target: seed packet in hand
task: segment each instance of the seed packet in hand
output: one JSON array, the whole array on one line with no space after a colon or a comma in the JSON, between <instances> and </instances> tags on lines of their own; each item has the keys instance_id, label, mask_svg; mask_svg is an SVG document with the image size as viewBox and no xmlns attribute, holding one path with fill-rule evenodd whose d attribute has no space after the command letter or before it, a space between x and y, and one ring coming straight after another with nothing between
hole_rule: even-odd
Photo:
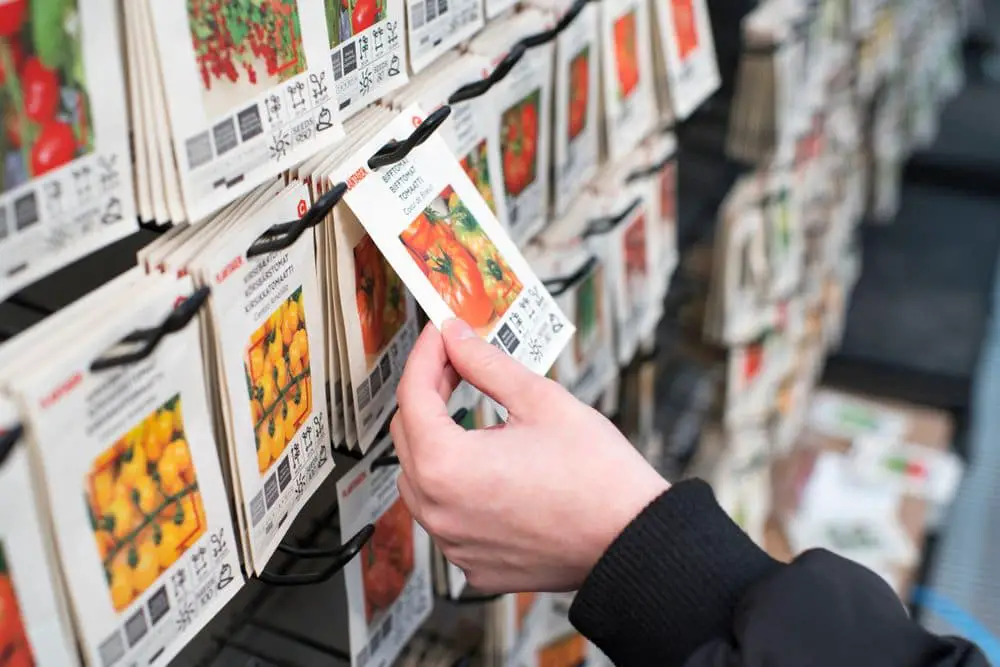
<instances>
[{"instance_id":1,"label":"seed packet in hand","mask_svg":"<svg viewBox=\"0 0 1000 667\"><path fill-rule=\"evenodd\" d=\"M336 233L338 281L354 399L355 419L361 451L366 453L396 406L395 390L401 376L406 359L417 337L416 306L410 293L368 234L347 208L337 213Z\"/></svg>"},{"instance_id":2,"label":"seed packet in hand","mask_svg":"<svg viewBox=\"0 0 1000 667\"><path fill-rule=\"evenodd\" d=\"M226 21L217 20L213 0L168 0L147 3L155 32L154 42L143 46L154 49L164 79L161 103L166 105L186 212L191 221L198 221L262 183L266 179L340 140L343 136L331 60L325 6L320 0L280 0L257 7L240 4L229 6Z\"/></svg>"},{"instance_id":3,"label":"seed packet in hand","mask_svg":"<svg viewBox=\"0 0 1000 667\"><path fill-rule=\"evenodd\" d=\"M708 10L705 0L671 0L653 3L656 27L654 34L659 44L659 54L663 59L669 85L669 97L674 118L679 121L685 119L703 102L717 90L721 82Z\"/></svg>"},{"instance_id":4,"label":"seed packet in hand","mask_svg":"<svg viewBox=\"0 0 1000 667\"><path fill-rule=\"evenodd\" d=\"M3 114L8 139L2 143L3 172L0 176L0 300L42 277L136 230L136 213L129 148L128 113L117 7L113 0L81 0L48 6L42 10L23 0L6 5L6 19L0 45L0 61L5 63Z\"/></svg>"},{"instance_id":5,"label":"seed packet in hand","mask_svg":"<svg viewBox=\"0 0 1000 667\"><path fill-rule=\"evenodd\" d=\"M657 107L654 83L649 4L640 0L603 0L600 4L600 16L602 63L602 98L605 121L604 147L609 160L615 162L633 150L653 128L657 119Z\"/></svg>"},{"instance_id":6,"label":"seed packet in hand","mask_svg":"<svg viewBox=\"0 0 1000 667\"><path fill-rule=\"evenodd\" d=\"M127 297L132 309L106 309L100 323L12 388L24 412L28 432L41 469L56 543L83 655L87 664L109 664L122 661L165 666L236 593L243 584L230 512L211 423L197 323L164 336L148 356L130 364L95 370L91 363L135 350L135 343L120 342L135 331L160 325L192 288L191 280L141 282Z\"/></svg>"},{"instance_id":7,"label":"seed packet in hand","mask_svg":"<svg viewBox=\"0 0 1000 667\"><path fill-rule=\"evenodd\" d=\"M461 318L480 335L537 373L544 374L572 336L573 328L528 265L439 136L433 133L401 161L371 170L367 161L390 140L404 139L425 120L419 107L408 108L340 168L337 175L349 183L345 200L436 327L451 317Z\"/></svg>"},{"instance_id":8,"label":"seed packet in hand","mask_svg":"<svg viewBox=\"0 0 1000 667\"><path fill-rule=\"evenodd\" d=\"M398 465L371 469L375 459L386 454L392 444L390 438L386 438L371 448L365 458L337 482L342 539L347 541L367 525L374 525L374 534L344 569L348 606L351 667L363 667L370 664L391 664L431 612L433 607L430 561L430 543L428 535L412 517L399 495L396 481L400 473Z\"/></svg>"},{"instance_id":9,"label":"seed packet in hand","mask_svg":"<svg viewBox=\"0 0 1000 667\"><path fill-rule=\"evenodd\" d=\"M259 573L273 554L288 527L333 467L325 392L324 333L312 235L307 231L290 247L251 257L247 254L271 225L295 220L308 211L309 194L305 184L295 182L243 218L237 227L221 238L200 263L202 274L214 291L210 300L220 365L228 403L224 408L230 417L229 446L233 450L240 495L239 509L246 523L253 570Z\"/></svg>"},{"instance_id":10,"label":"seed packet in hand","mask_svg":"<svg viewBox=\"0 0 1000 667\"><path fill-rule=\"evenodd\" d=\"M0 608L3 612L0 652L7 665L74 665L79 663L71 619L51 533L52 526L42 504L41 480L30 460L27 443L22 436L5 451L0 448L0 506L9 509L0 514ZM7 435L21 423L13 401L0 395L0 437Z\"/></svg>"}]
</instances>

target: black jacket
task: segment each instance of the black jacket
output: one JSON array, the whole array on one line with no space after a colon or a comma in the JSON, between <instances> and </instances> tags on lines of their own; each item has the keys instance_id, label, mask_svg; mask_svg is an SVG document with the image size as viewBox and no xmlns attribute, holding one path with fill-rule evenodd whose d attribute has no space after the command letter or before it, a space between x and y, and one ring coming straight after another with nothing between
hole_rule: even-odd
<instances>
[{"instance_id":1,"label":"black jacket","mask_svg":"<svg viewBox=\"0 0 1000 667\"><path fill-rule=\"evenodd\" d=\"M752 542L718 505L708 485L697 479L676 484L637 516L606 552L578 592L570 611L571 622L619 667L987 667L988 661L974 645L962 639L934 636L911 620L897 596L880 577L861 566L822 550L809 551L787 565L772 559Z\"/></svg>"}]
</instances>

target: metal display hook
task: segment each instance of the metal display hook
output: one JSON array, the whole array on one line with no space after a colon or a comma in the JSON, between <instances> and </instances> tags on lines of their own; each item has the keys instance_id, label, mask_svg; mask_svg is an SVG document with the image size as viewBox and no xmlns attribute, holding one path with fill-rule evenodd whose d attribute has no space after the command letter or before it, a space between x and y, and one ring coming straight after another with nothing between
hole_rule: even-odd
<instances>
[{"instance_id":1,"label":"metal display hook","mask_svg":"<svg viewBox=\"0 0 1000 667\"><path fill-rule=\"evenodd\" d=\"M167 335L183 330L198 313L207 300L211 290L207 285L197 289L183 301L177 305L158 327L142 330L137 330L124 337L119 344L128 343L142 344L137 349L119 354L102 356L90 363L90 371L95 372L136 363L150 356Z\"/></svg>"},{"instance_id":2,"label":"metal display hook","mask_svg":"<svg viewBox=\"0 0 1000 667\"><path fill-rule=\"evenodd\" d=\"M348 189L346 183L341 182L336 184L327 192L320 196L308 211L298 220L276 224L267 230L251 244L246 253L247 258L266 254L287 248L294 244L306 229L313 227L322 222L342 199Z\"/></svg>"},{"instance_id":3,"label":"metal display hook","mask_svg":"<svg viewBox=\"0 0 1000 667\"><path fill-rule=\"evenodd\" d=\"M278 547L280 551L299 559L333 558L332 562L321 570L307 573L275 573L264 570L259 574L258 579L265 584L282 587L312 585L327 581L339 572L359 553L375 532L374 524L367 524L344 544L329 548L301 548L282 543Z\"/></svg>"},{"instance_id":4,"label":"metal display hook","mask_svg":"<svg viewBox=\"0 0 1000 667\"><path fill-rule=\"evenodd\" d=\"M626 183L631 183L660 175L667 166L676 159L676 153L672 153L650 166L638 169L628 174L625 180Z\"/></svg>"}]
</instances>

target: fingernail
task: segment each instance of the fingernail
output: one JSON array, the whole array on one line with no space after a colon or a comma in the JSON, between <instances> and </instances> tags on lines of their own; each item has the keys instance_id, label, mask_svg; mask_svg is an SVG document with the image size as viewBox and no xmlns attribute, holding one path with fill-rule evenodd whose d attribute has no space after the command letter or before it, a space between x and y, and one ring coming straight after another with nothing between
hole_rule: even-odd
<instances>
[{"instance_id":1,"label":"fingernail","mask_svg":"<svg viewBox=\"0 0 1000 667\"><path fill-rule=\"evenodd\" d=\"M476 332L463 320L454 318L445 321L443 325L442 331L445 336L457 341L473 338L477 336Z\"/></svg>"}]
</instances>

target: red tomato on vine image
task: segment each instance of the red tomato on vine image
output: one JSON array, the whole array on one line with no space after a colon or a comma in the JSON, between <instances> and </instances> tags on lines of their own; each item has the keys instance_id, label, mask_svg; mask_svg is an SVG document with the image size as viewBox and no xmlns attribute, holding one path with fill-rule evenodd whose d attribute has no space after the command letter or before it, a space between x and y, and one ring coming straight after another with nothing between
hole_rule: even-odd
<instances>
[{"instance_id":1,"label":"red tomato on vine image","mask_svg":"<svg viewBox=\"0 0 1000 667\"><path fill-rule=\"evenodd\" d=\"M538 171L538 119L541 89L536 89L504 112L501 117L501 140L502 170L507 196L516 197L536 180Z\"/></svg>"},{"instance_id":2,"label":"red tomato on vine image","mask_svg":"<svg viewBox=\"0 0 1000 667\"><path fill-rule=\"evenodd\" d=\"M393 605L403 591L414 568L413 520L401 499L397 499L374 524L375 531L371 539L363 547L360 555L365 606L366 620L369 625L379 612L387 609Z\"/></svg>"},{"instance_id":3,"label":"red tomato on vine image","mask_svg":"<svg viewBox=\"0 0 1000 667\"><path fill-rule=\"evenodd\" d=\"M615 63L618 82L618 94L621 99L627 98L634 90L640 81L640 75L638 62L636 12L632 10L615 20L613 26L613 36Z\"/></svg>"},{"instance_id":4,"label":"red tomato on vine image","mask_svg":"<svg viewBox=\"0 0 1000 667\"><path fill-rule=\"evenodd\" d=\"M585 46L578 54L573 57L569 64L568 136L571 141L581 134L585 128L589 95L589 46Z\"/></svg>"},{"instance_id":5,"label":"red tomato on vine image","mask_svg":"<svg viewBox=\"0 0 1000 667\"><path fill-rule=\"evenodd\" d=\"M324 5L330 49L335 48L344 42L372 27L387 17L387 11L386 0L324 0Z\"/></svg>"}]
</instances>

